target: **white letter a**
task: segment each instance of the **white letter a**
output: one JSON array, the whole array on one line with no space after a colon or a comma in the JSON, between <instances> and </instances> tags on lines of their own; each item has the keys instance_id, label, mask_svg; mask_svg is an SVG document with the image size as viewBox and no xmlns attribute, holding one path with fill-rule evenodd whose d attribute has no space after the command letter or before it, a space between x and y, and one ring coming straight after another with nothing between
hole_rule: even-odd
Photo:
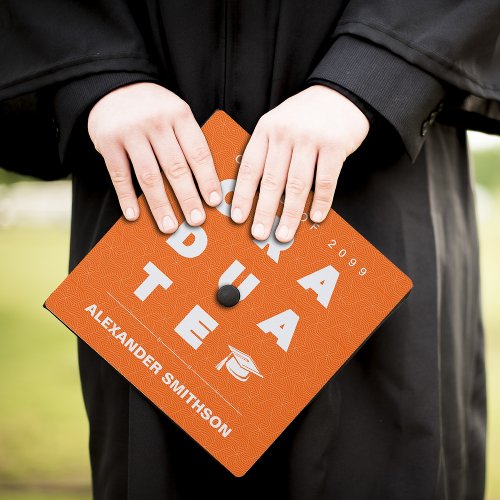
<instances>
[{"instance_id":1,"label":"white letter a","mask_svg":"<svg viewBox=\"0 0 500 500\"><path fill-rule=\"evenodd\" d=\"M327 308L334 290L340 273L330 265L326 267L308 275L296 281L306 290L311 289L317 293L317 300L326 308Z\"/></svg>"}]
</instances>

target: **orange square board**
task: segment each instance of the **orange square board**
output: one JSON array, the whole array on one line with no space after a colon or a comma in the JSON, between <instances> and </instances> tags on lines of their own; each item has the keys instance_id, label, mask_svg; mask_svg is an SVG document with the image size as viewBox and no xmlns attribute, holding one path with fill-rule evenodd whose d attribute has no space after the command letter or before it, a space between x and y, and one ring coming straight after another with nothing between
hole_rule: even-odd
<instances>
[{"instance_id":1,"label":"orange square board","mask_svg":"<svg viewBox=\"0 0 500 500\"><path fill-rule=\"evenodd\" d=\"M183 222L172 236L159 232L142 195L140 220L130 223L122 217L50 296L44 306L105 359L166 414L236 476L243 476L295 417L412 289L412 281L334 211L320 224L312 223L307 217L311 196L293 242L284 245L271 235L266 242L258 242L250 236L251 217L242 225L233 223L228 214L239 163L250 135L224 112L218 109L202 127L213 156L225 196L218 208L206 207L206 222L197 229ZM226 308L217 301L218 289L223 286L240 296L235 306ZM179 221L184 219L170 187L166 187Z\"/></svg>"}]
</instances>

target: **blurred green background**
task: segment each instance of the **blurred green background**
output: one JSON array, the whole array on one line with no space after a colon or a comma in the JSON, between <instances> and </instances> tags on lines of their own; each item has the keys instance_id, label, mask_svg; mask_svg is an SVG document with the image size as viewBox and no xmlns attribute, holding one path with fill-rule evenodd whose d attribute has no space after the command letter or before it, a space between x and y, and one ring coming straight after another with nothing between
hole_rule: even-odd
<instances>
[{"instance_id":1,"label":"blurred green background","mask_svg":"<svg viewBox=\"0 0 500 500\"><path fill-rule=\"evenodd\" d=\"M41 183L0 170L0 334L3 342L0 351L0 499L34 500L55 499L90 499L90 474L87 449L88 427L80 390L76 352L76 337L41 307L44 300L66 275L69 243L70 186L68 181ZM482 293L486 335L489 406L487 500L500 500L500 304L498 300L500 289L500 139L471 133L472 153L477 183L476 189L482 262Z\"/></svg>"}]
</instances>

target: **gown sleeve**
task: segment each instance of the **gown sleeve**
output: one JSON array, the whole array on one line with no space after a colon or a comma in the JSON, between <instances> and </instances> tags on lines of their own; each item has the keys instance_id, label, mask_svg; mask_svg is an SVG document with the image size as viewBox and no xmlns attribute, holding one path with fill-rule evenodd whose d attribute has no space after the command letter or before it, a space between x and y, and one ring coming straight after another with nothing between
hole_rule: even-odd
<instances>
[{"instance_id":1,"label":"gown sleeve","mask_svg":"<svg viewBox=\"0 0 500 500\"><path fill-rule=\"evenodd\" d=\"M500 3L495 0L462 1L440 0L429 0L422 2L382 0L377 2L365 0L350 0L331 36L331 44L307 78L307 83L337 84L349 90L387 119L398 133L409 156L415 160L430 129L437 118L461 111L467 112L465 104L472 97L482 110L491 110L490 119L498 125L490 130L500 132L500 107L496 105L500 99L500 25L496 20L500 18ZM468 121L464 120L463 125L468 127Z\"/></svg>"},{"instance_id":2,"label":"gown sleeve","mask_svg":"<svg viewBox=\"0 0 500 500\"><path fill-rule=\"evenodd\" d=\"M2 35L0 45L0 60L2 64L0 75L0 101L31 92L47 86L97 73L110 72L137 72L153 75L157 74L157 64L152 60L130 8L127 0L89 0L85 1L65 0L1 0L0 5L0 27Z\"/></svg>"},{"instance_id":3,"label":"gown sleeve","mask_svg":"<svg viewBox=\"0 0 500 500\"><path fill-rule=\"evenodd\" d=\"M60 159L63 163L70 142L78 125L85 126L85 122L92 107L99 99L117 88L134 83L143 82L158 82L157 78L150 74L138 72L106 72L79 78L55 87L52 96L55 122L59 132L58 146Z\"/></svg>"},{"instance_id":4,"label":"gown sleeve","mask_svg":"<svg viewBox=\"0 0 500 500\"><path fill-rule=\"evenodd\" d=\"M147 48L127 0L43 0L1 0L0 5L0 62L0 114L3 123L30 123L29 129L24 125L21 133L15 132L23 141L32 143L43 135L51 148L25 148L20 156L18 141L10 141L2 147L0 162L13 170L43 178L58 178L68 173L60 163L77 118L101 96L119 86L136 81L155 81L158 76L158 67ZM40 131L42 126L48 131L44 136Z\"/></svg>"}]
</instances>

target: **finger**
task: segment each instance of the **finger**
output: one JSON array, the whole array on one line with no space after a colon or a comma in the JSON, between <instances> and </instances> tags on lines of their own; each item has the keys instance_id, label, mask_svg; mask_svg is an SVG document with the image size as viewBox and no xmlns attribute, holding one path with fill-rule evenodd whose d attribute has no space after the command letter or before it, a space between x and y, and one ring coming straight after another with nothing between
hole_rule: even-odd
<instances>
[{"instance_id":1,"label":"finger","mask_svg":"<svg viewBox=\"0 0 500 500\"><path fill-rule=\"evenodd\" d=\"M190 168L175 136L173 130L165 133L161 136L152 136L152 145L159 163L166 176L166 177L172 188L186 219L191 226L199 225L203 223L205 219L205 212L198 192L194 182Z\"/></svg>"},{"instance_id":2,"label":"finger","mask_svg":"<svg viewBox=\"0 0 500 500\"><path fill-rule=\"evenodd\" d=\"M332 204L337 182L343 163L342 157L330 148L322 148L319 152L317 166L314 197L311 206L310 214L312 222L321 222L328 214Z\"/></svg>"},{"instance_id":3,"label":"finger","mask_svg":"<svg viewBox=\"0 0 500 500\"><path fill-rule=\"evenodd\" d=\"M259 240L264 240L269 236L286 182L287 174L289 169L292 150L291 144L285 141L270 140L269 146L259 190L259 196L252 226L252 235Z\"/></svg>"},{"instance_id":4,"label":"finger","mask_svg":"<svg viewBox=\"0 0 500 500\"><path fill-rule=\"evenodd\" d=\"M114 144L104 147L101 153L103 157L113 185L116 192L121 209L125 217L129 220L136 220L139 215L139 207L132 181L129 159L125 151L121 145Z\"/></svg>"},{"instance_id":5,"label":"finger","mask_svg":"<svg viewBox=\"0 0 500 500\"><path fill-rule=\"evenodd\" d=\"M222 200L222 193L219 179L215 167L211 152L205 137L198 124L190 112L187 117L175 121L174 130L175 135L184 155L187 160L196 179L201 193L206 203L212 206L218 206Z\"/></svg>"},{"instance_id":6,"label":"finger","mask_svg":"<svg viewBox=\"0 0 500 500\"><path fill-rule=\"evenodd\" d=\"M308 195L311 189L314 174L317 155L317 151L315 147L297 145L293 150L285 190L285 198L282 213L279 224L276 231L276 238L282 242L288 242L293 238L298 227L303 214Z\"/></svg>"},{"instance_id":7,"label":"finger","mask_svg":"<svg viewBox=\"0 0 500 500\"><path fill-rule=\"evenodd\" d=\"M161 172L151 146L146 136L134 138L130 143L126 145L127 152L142 190L145 196L152 213L160 230L166 233L171 233L177 229L178 223L166 194Z\"/></svg>"},{"instance_id":8,"label":"finger","mask_svg":"<svg viewBox=\"0 0 500 500\"><path fill-rule=\"evenodd\" d=\"M247 218L253 205L253 200L260 180L263 172L268 148L268 140L267 135L256 128L245 148L238 171L235 187L231 204L231 216L234 222L240 223L244 222Z\"/></svg>"}]
</instances>

